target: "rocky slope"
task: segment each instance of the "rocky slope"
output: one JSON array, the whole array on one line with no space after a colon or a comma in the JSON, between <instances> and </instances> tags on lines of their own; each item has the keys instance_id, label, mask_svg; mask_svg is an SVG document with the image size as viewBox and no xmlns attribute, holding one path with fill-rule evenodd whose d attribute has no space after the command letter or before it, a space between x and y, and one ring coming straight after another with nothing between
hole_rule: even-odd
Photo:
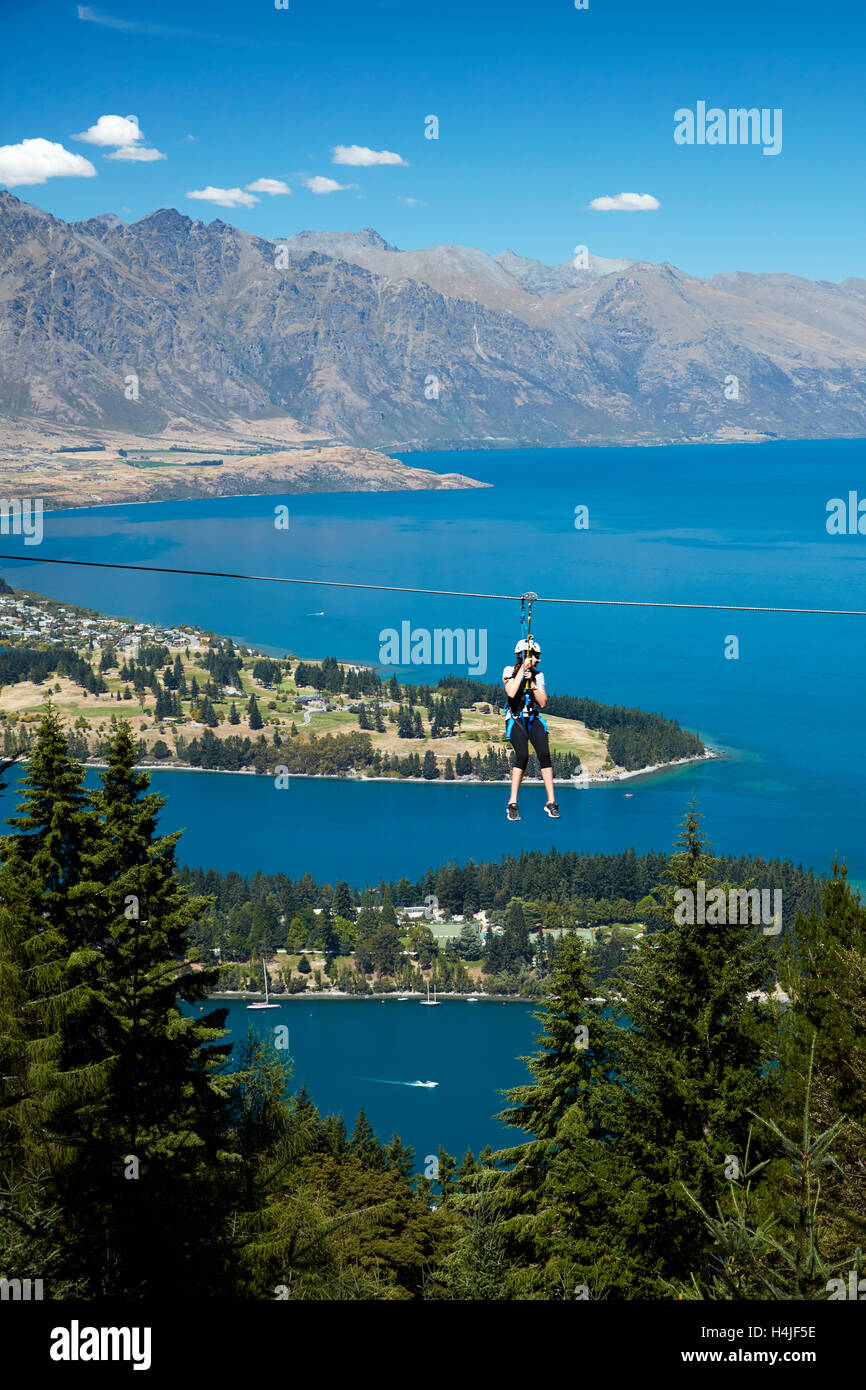
<instances>
[{"instance_id":1,"label":"rocky slope","mask_svg":"<svg viewBox=\"0 0 866 1390\"><path fill-rule=\"evenodd\" d=\"M128 226L111 215L69 224L0 191L0 411L17 425L179 437L204 430L234 437L328 440L368 447L444 448L497 443L535 444L854 435L866 433L866 282L852 279L837 285L785 275L725 274L701 281L671 267L590 258L588 268L549 267L507 251L497 258L462 246L400 252L369 229L359 234L304 233L271 241L250 236L218 219L207 225L165 208ZM738 398L726 398L725 381L738 377Z\"/></svg>"}]
</instances>

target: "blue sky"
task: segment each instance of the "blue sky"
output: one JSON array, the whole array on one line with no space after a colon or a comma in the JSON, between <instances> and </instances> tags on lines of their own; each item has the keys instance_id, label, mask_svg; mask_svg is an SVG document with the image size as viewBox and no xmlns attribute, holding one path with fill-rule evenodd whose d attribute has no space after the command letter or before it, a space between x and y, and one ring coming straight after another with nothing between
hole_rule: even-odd
<instances>
[{"instance_id":1,"label":"blue sky","mask_svg":"<svg viewBox=\"0 0 866 1390\"><path fill-rule=\"evenodd\" d=\"M293 0L281 11L269 0L109 0L89 6L44 0L37 6L0 7L0 36L5 58L0 110L0 179L17 196L69 221L111 211L130 221L164 205L210 222L216 216L261 236L289 235L303 229L348 230L370 225L404 249L453 242L562 262L582 243L594 254L672 263L698 276L726 270L783 271L834 281L866 274L866 187L862 150L866 105L862 60L866 24L859 4L731 0L715 6L686 1L591 0L585 11L564 0ZM782 108L782 151L767 156L760 145L676 145L674 112L701 102L713 107ZM32 139L60 146L98 171L91 177L50 176L42 183L8 181L69 159L42 146L6 151ZM107 116L136 116L141 136L112 146L76 139ZM647 194L660 205L649 211L593 211L590 202L626 192ZM364 165L333 163L336 146L391 152L405 163ZM188 193L238 189L254 204L222 208ZM289 186L291 195L248 190L261 178ZM305 180L333 179L341 190L316 194ZM439 140L424 139L425 116L439 117ZM140 158L143 147L166 157Z\"/></svg>"}]
</instances>

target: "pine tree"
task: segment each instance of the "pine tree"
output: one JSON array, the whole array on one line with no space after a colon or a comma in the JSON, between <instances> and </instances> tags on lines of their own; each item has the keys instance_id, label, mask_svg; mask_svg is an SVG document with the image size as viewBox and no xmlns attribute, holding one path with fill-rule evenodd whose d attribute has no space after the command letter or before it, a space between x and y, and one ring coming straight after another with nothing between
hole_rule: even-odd
<instances>
[{"instance_id":1,"label":"pine tree","mask_svg":"<svg viewBox=\"0 0 866 1390\"><path fill-rule=\"evenodd\" d=\"M782 1015L779 1061L784 1083L783 1113L789 1129L801 1118L811 1066L812 1117L814 1125L829 1128L842 1118L846 1121L834 1148L840 1167L826 1173L823 1182L824 1216L829 1234L827 1246L830 1256L850 1250L852 1220L866 1224L866 980L866 911L847 881L847 869L836 861L823 893L820 911L797 915L791 937L786 941L782 986L792 1002Z\"/></svg>"},{"instance_id":2,"label":"pine tree","mask_svg":"<svg viewBox=\"0 0 866 1390\"><path fill-rule=\"evenodd\" d=\"M391 1143L383 1146L383 1153L386 1166L390 1169L398 1173L407 1181L411 1178L415 1161L415 1152L412 1148L405 1146L397 1133L393 1131Z\"/></svg>"},{"instance_id":3,"label":"pine tree","mask_svg":"<svg viewBox=\"0 0 866 1390\"><path fill-rule=\"evenodd\" d=\"M17 832L0 840L0 1060L0 1186L14 1196L1 1213L4 1238L30 1208L61 1225L51 1233L56 1278L87 1288L86 1273L78 1267L75 1235L69 1213L81 1187L88 1184L86 1146L102 1106L110 1057L101 1019L103 972L100 929L93 927L98 890L90 858L98 836L98 823L83 782L83 769L70 758L59 717L48 702L20 789L24 797L10 823ZM47 1240L47 1230L32 1230L34 1243Z\"/></svg>"},{"instance_id":4,"label":"pine tree","mask_svg":"<svg viewBox=\"0 0 866 1390\"><path fill-rule=\"evenodd\" d=\"M264 724L254 693L249 697L247 712L249 726L251 730L258 730L263 728Z\"/></svg>"},{"instance_id":5,"label":"pine tree","mask_svg":"<svg viewBox=\"0 0 866 1390\"><path fill-rule=\"evenodd\" d=\"M382 901L382 905L379 918L380 925L386 925L397 926L397 918L395 909L393 903L390 886L386 886L383 893Z\"/></svg>"},{"instance_id":6,"label":"pine tree","mask_svg":"<svg viewBox=\"0 0 866 1390\"><path fill-rule=\"evenodd\" d=\"M510 1106L498 1118L532 1136L529 1141L491 1156L493 1164L510 1166L496 1172L489 1185L490 1210L502 1218L501 1235L512 1265L516 1296L547 1294L560 1287L562 1268L568 1267L575 1283L598 1258L598 1240L604 1240L604 1217L610 1204L607 1150L611 1137L609 1116L613 1084L610 1077L619 1048L618 1028L588 999L592 992L590 966L578 937L567 937L559 956L545 1008L535 1015L542 1026L536 1055L524 1058L534 1082L508 1091ZM555 1186L551 1182L553 1166L558 1157L564 1167Z\"/></svg>"},{"instance_id":7,"label":"pine tree","mask_svg":"<svg viewBox=\"0 0 866 1390\"><path fill-rule=\"evenodd\" d=\"M220 1152L226 1148L233 1079L221 1075L230 1049L224 1042L225 1008L184 1017L179 1006L204 1000L219 978L220 969L183 970L188 929L201 915L207 900L190 898L175 876L175 850L181 834L158 836L157 818L166 800L148 792L149 778L135 769L136 749L127 725L114 732L96 805L104 827L93 868L101 883L100 917L105 937L102 1033L113 1058L105 1107L94 1130L90 1162L105 1202L103 1230L97 1232L92 1259L105 1269L105 1293L164 1293L167 1285L190 1290L203 1280L213 1289L213 1262L223 1234L221 1222L226 1190ZM133 1156L139 1176L129 1176Z\"/></svg>"},{"instance_id":8,"label":"pine tree","mask_svg":"<svg viewBox=\"0 0 866 1390\"><path fill-rule=\"evenodd\" d=\"M815 1134L811 1115L816 1035L806 1068L803 1114L798 1125L787 1132L774 1122L756 1116L756 1121L769 1135L780 1155L787 1180L780 1189L770 1180L771 1203L761 1202L761 1183L752 1182L767 1162L747 1168L741 1178L731 1181L726 1201L719 1203L714 1217L692 1198L714 1243L706 1276L701 1280L693 1275L689 1285L672 1282L669 1290L679 1298L809 1300L848 1299L851 1273L856 1285L863 1271L863 1252L850 1237L845 1253L833 1263L827 1252L826 1202L822 1193L839 1167L835 1152L846 1123L840 1118L823 1134Z\"/></svg>"},{"instance_id":9,"label":"pine tree","mask_svg":"<svg viewBox=\"0 0 866 1390\"><path fill-rule=\"evenodd\" d=\"M437 1179L441 1194L441 1200L443 1204L453 1197L456 1191L456 1181L457 1163L455 1158L440 1145L438 1149L438 1160Z\"/></svg>"},{"instance_id":10,"label":"pine tree","mask_svg":"<svg viewBox=\"0 0 866 1390\"><path fill-rule=\"evenodd\" d=\"M637 1296L650 1296L657 1276L684 1280L706 1268L711 1244L695 1204L713 1211L732 1156L742 1166L755 1113L766 1112L778 1081L770 1065L775 1038L772 1006L746 996L769 987L773 969L768 940L751 923L682 921L699 914L682 911L683 893L692 893L695 904L702 881L709 890L715 878L714 860L693 802L687 813L665 877L664 893L667 927L644 940L636 962L623 968L620 976L628 1027L620 1030L624 1046L617 1064L616 1155L622 1166L623 1201L622 1229L627 1232ZM753 1159L761 1162L767 1143L759 1133L753 1140ZM686 1187L695 1201L684 1197Z\"/></svg>"},{"instance_id":11,"label":"pine tree","mask_svg":"<svg viewBox=\"0 0 866 1390\"><path fill-rule=\"evenodd\" d=\"M366 1167L377 1170L385 1169L385 1159L383 1151L363 1108L359 1112L349 1143L352 1150Z\"/></svg>"},{"instance_id":12,"label":"pine tree","mask_svg":"<svg viewBox=\"0 0 866 1390\"><path fill-rule=\"evenodd\" d=\"M335 885L332 909L335 917L340 917L350 921L354 921L355 915L355 910L348 885L345 881L340 881Z\"/></svg>"},{"instance_id":13,"label":"pine tree","mask_svg":"<svg viewBox=\"0 0 866 1390\"><path fill-rule=\"evenodd\" d=\"M234 700L232 700L230 707L228 718L228 723L231 725L238 725L240 722L240 717L235 704Z\"/></svg>"},{"instance_id":14,"label":"pine tree","mask_svg":"<svg viewBox=\"0 0 866 1390\"><path fill-rule=\"evenodd\" d=\"M469 1208L461 1236L454 1250L439 1262L425 1289L425 1299L460 1301L500 1301L510 1299L512 1274L502 1216L496 1211L488 1192L483 1189Z\"/></svg>"},{"instance_id":15,"label":"pine tree","mask_svg":"<svg viewBox=\"0 0 866 1390\"><path fill-rule=\"evenodd\" d=\"M505 927L503 938L503 957L507 968L514 969L522 962L528 962L532 954L529 939L529 934L522 903L519 899L513 899L506 910Z\"/></svg>"}]
</instances>

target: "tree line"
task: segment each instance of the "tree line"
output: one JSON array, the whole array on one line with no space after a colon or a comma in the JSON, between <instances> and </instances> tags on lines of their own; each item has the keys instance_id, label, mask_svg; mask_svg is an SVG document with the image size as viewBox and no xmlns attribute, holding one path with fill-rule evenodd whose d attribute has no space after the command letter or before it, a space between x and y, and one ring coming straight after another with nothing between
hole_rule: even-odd
<instances>
[{"instance_id":1,"label":"tree line","mask_svg":"<svg viewBox=\"0 0 866 1390\"><path fill-rule=\"evenodd\" d=\"M107 688L103 679L84 658L80 656L72 649L59 644L37 649L22 647L7 647L0 651L0 687L24 681L40 684L53 674L67 677L90 693L104 693Z\"/></svg>"},{"instance_id":2,"label":"tree line","mask_svg":"<svg viewBox=\"0 0 866 1390\"><path fill-rule=\"evenodd\" d=\"M178 870L182 883L196 893L212 897L218 914L274 896L281 915L291 918L304 908L326 908L343 918L353 918L364 900L380 907L387 898L399 906L422 905L426 897L435 896L437 906L450 916L467 915L484 909L500 915L513 899L564 909L577 901L593 900L624 901L630 910L659 888L668 859L663 852L638 853L632 848L620 852L587 854L579 851L533 850L488 861L449 862L413 880L403 877L358 887L340 881L319 883L308 873L294 880L283 873L243 875L185 866ZM769 861L757 856L717 856L718 869L735 884L760 883L763 887L783 890L783 924L790 927L797 914L816 910L826 883L814 871L778 858ZM550 919L548 926L571 925L575 922Z\"/></svg>"}]
</instances>

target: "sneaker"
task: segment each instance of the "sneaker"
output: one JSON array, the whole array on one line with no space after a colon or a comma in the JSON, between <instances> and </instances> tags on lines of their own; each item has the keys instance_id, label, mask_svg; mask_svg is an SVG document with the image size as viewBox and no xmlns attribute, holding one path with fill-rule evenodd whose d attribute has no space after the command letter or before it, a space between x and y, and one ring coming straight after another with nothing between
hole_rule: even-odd
<instances>
[{"instance_id":1,"label":"sneaker","mask_svg":"<svg viewBox=\"0 0 866 1390\"><path fill-rule=\"evenodd\" d=\"M560 813L558 805L554 800L550 802L546 803L544 808L547 814L552 818L556 819L560 818Z\"/></svg>"},{"instance_id":2,"label":"sneaker","mask_svg":"<svg viewBox=\"0 0 866 1390\"><path fill-rule=\"evenodd\" d=\"M507 818L511 821L519 821L520 819L517 803L515 801L507 804L506 812Z\"/></svg>"}]
</instances>

